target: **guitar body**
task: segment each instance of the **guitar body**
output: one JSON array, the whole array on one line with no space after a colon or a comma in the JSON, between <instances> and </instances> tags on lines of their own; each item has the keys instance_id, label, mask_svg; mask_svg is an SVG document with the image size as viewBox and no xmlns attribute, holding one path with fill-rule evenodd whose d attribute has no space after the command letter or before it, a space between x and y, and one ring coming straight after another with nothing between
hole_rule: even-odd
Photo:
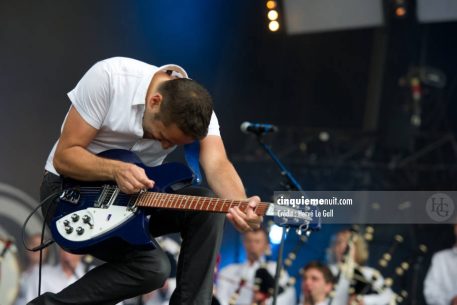
<instances>
[{"instance_id":1,"label":"guitar body","mask_svg":"<svg viewBox=\"0 0 457 305\"><path fill-rule=\"evenodd\" d=\"M55 240L63 249L76 254L107 252L122 247L131 246L142 249L153 249L159 247L149 233L149 219L146 209L137 208L134 204L137 195L128 195L120 192L115 182L110 181L92 182L82 182L68 179L64 181L63 191L58 201L58 205L50 226L52 234ZM187 166L177 163L168 163L155 167L146 167L134 153L124 150L116 149L103 152L98 156L136 164L144 169L148 177L156 183L149 192L170 193L179 188L192 184L194 177L193 173Z\"/></svg>"}]
</instances>

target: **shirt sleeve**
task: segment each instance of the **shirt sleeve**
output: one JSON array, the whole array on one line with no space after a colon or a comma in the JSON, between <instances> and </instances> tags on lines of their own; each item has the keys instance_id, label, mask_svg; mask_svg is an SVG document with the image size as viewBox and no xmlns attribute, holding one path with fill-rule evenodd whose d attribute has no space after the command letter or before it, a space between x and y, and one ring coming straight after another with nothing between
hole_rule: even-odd
<instances>
[{"instance_id":1,"label":"shirt sleeve","mask_svg":"<svg viewBox=\"0 0 457 305\"><path fill-rule=\"evenodd\" d=\"M220 136L220 129L217 117L214 111L213 112L211 118L210 123L208 127L208 135L213 135Z\"/></svg>"},{"instance_id":2,"label":"shirt sleeve","mask_svg":"<svg viewBox=\"0 0 457 305\"><path fill-rule=\"evenodd\" d=\"M103 61L97 63L88 70L73 90L68 93L68 95L73 105L85 121L94 128L99 129L102 125L104 119L109 108L110 100L110 78L107 64Z\"/></svg>"},{"instance_id":3,"label":"shirt sleeve","mask_svg":"<svg viewBox=\"0 0 457 305\"><path fill-rule=\"evenodd\" d=\"M444 266L439 254L435 254L432 258L432 262L430 267L427 273L424 283L424 294L427 304L432 305L446 305L450 304L450 300L444 291L442 291L442 285L443 287L442 279L446 272L446 267Z\"/></svg>"},{"instance_id":4,"label":"shirt sleeve","mask_svg":"<svg viewBox=\"0 0 457 305\"><path fill-rule=\"evenodd\" d=\"M221 305L228 305L229 299L234 290L236 289L232 283L227 280L231 279L233 276L231 270L231 266L227 266L227 267L223 269L219 272L219 276L216 285L216 296Z\"/></svg>"},{"instance_id":5,"label":"shirt sleeve","mask_svg":"<svg viewBox=\"0 0 457 305\"><path fill-rule=\"evenodd\" d=\"M375 291L379 292L375 294L371 294L363 296L363 300L365 305L386 305L391 304L394 300L394 295L393 291L389 288L384 288L384 279L380 273L374 269L367 267L362 267L362 271L365 278L369 279L375 277L376 279L372 284Z\"/></svg>"}]
</instances>

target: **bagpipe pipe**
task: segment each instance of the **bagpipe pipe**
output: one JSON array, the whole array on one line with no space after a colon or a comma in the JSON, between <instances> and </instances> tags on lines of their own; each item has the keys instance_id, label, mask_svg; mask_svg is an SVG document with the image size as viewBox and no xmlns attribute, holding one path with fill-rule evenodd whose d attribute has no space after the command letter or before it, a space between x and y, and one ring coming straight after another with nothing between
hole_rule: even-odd
<instances>
[{"instance_id":1,"label":"bagpipe pipe","mask_svg":"<svg viewBox=\"0 0 457 305\"><path fill-rule=\"evenodd\" d=\"M356 305L361 303L364 296L369 295L381 295L388 291L390 288L385 282L379 270L363 266L368 258L368 242L373 241L374 229L371 225L364 228L364 232L360 232L359 226L355 225L349 231L349 236L343 256L340 262L337 262L337 272L334 283L333 289L329 296L330 300L329 305L333 304L336 296L336 292L341 290L343 293L347 293L347 297L350 305ZM389 252L395 251L396 246L390 248Z\"/></svg>"},{"instance_id":2,"label":"bagpipe pipe","mask_svg":"<svg viewBox=\"0 0 457 305\"><path fill-rule=\"evenodd\" d=\"M242 278L239 280L234 280L230 278L226 278L219 274L218 278L231 283L237 287L229 299L228 304L232 305L236 305L242 289L247 289L252 291L255 297L251 304L252 305L263 305L266 300L273 296L275 283L274 276L268 269L268 262L272 255L270 250L269 252L265 253L267 260L259 266L255 273L253 284L249 283L248 279ZM296 258L298 253L302 247L308 240L308 235L300 235L296 243L283 262L283 264L280 269L280 278L284 277L289 267L291 267ZM288 289L296 284L296 278L292 276L289 276L286 282L280 283L278 290L278 295L280 295Z\"/></svg>"},{"instance_id":3,"label":"bagpipe pipe","mask_svg":"<svg viewBox=\"0 0 457 305\"><path fill-rule=\"evenodd\" d=\"M333 297L340 281L340 277L345 277L350 283L348 293L352 301L353 305L358 304L365 295L381 295L390 292L389 297L390 301L385 303L392 305L402 303L408 296L408 291L402 287L395 287L398 292L394 291L394 284L398 282L411 270L411 266L419 261L420 262L427 251L427 247L423 244L419 245L417 250L412 251L412 255L405 259L400 260L397 266L393 266L393 258L399 258L398 250L403 245L405 238L399 234L394 235L393 239L385 252L380 257L377 268L371 268L368 276L364 269L365 267L354 261L353 251L356 243L360 241L367 244L373 241L374 232L374 228L370 226L365 227L364 232L359 233L359 227L355 226L352 230L346 251L343 260L339 266L339 270L331 296ZM383 273L385 275L392 273L388 271L393 271L393 275L388 277L383 277Z\"/></svg>"}]
</instances>

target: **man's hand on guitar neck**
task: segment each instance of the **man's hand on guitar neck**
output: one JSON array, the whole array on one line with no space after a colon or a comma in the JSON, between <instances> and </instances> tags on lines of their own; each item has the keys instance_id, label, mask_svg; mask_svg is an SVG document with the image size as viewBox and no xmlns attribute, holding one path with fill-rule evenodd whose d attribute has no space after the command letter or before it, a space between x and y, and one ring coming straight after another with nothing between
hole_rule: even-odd
<instances>
[{"instance_id":1,"label":"man's hand on guitar neck","mask_svg":"<svg viewBox=\"0 0 457 305\"><path fill-rule=\"evenodd\" d=\"M263 216L259 216L253 211L260 202L260 198L258 196L254 196L247 199L249 201L248 206L244 212L237 207L231 208L228 212L227 217L232 223L238 231L242 232L246 232L251 231L254 229L259 229L260 225L263 220Z\"/></svg>"}]
</instances>

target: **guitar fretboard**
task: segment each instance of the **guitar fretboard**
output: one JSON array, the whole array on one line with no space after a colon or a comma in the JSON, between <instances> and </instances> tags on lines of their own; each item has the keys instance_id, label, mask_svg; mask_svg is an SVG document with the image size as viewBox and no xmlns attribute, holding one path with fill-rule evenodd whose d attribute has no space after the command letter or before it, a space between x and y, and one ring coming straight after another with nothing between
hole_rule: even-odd
<instances>
[{"instance_id":1,"label":"guitar fretboard","mask_svg":"<svg viewBox=\"0 0 457 305\"><path fill-rule=\"evenodd\" d=\"M242 211L245 211L248 205L248 201L233 200L216 198L185 195L163 193L145 192L146 193L139 194L135 202L135 205L141 207L149 207L171 209L188 210L203 211L219 213L227 213L230 208L237 207ZM255 213L260 216L264 216L270 204L261 202L254 210Z\"/></svg>"}]
</instances>

